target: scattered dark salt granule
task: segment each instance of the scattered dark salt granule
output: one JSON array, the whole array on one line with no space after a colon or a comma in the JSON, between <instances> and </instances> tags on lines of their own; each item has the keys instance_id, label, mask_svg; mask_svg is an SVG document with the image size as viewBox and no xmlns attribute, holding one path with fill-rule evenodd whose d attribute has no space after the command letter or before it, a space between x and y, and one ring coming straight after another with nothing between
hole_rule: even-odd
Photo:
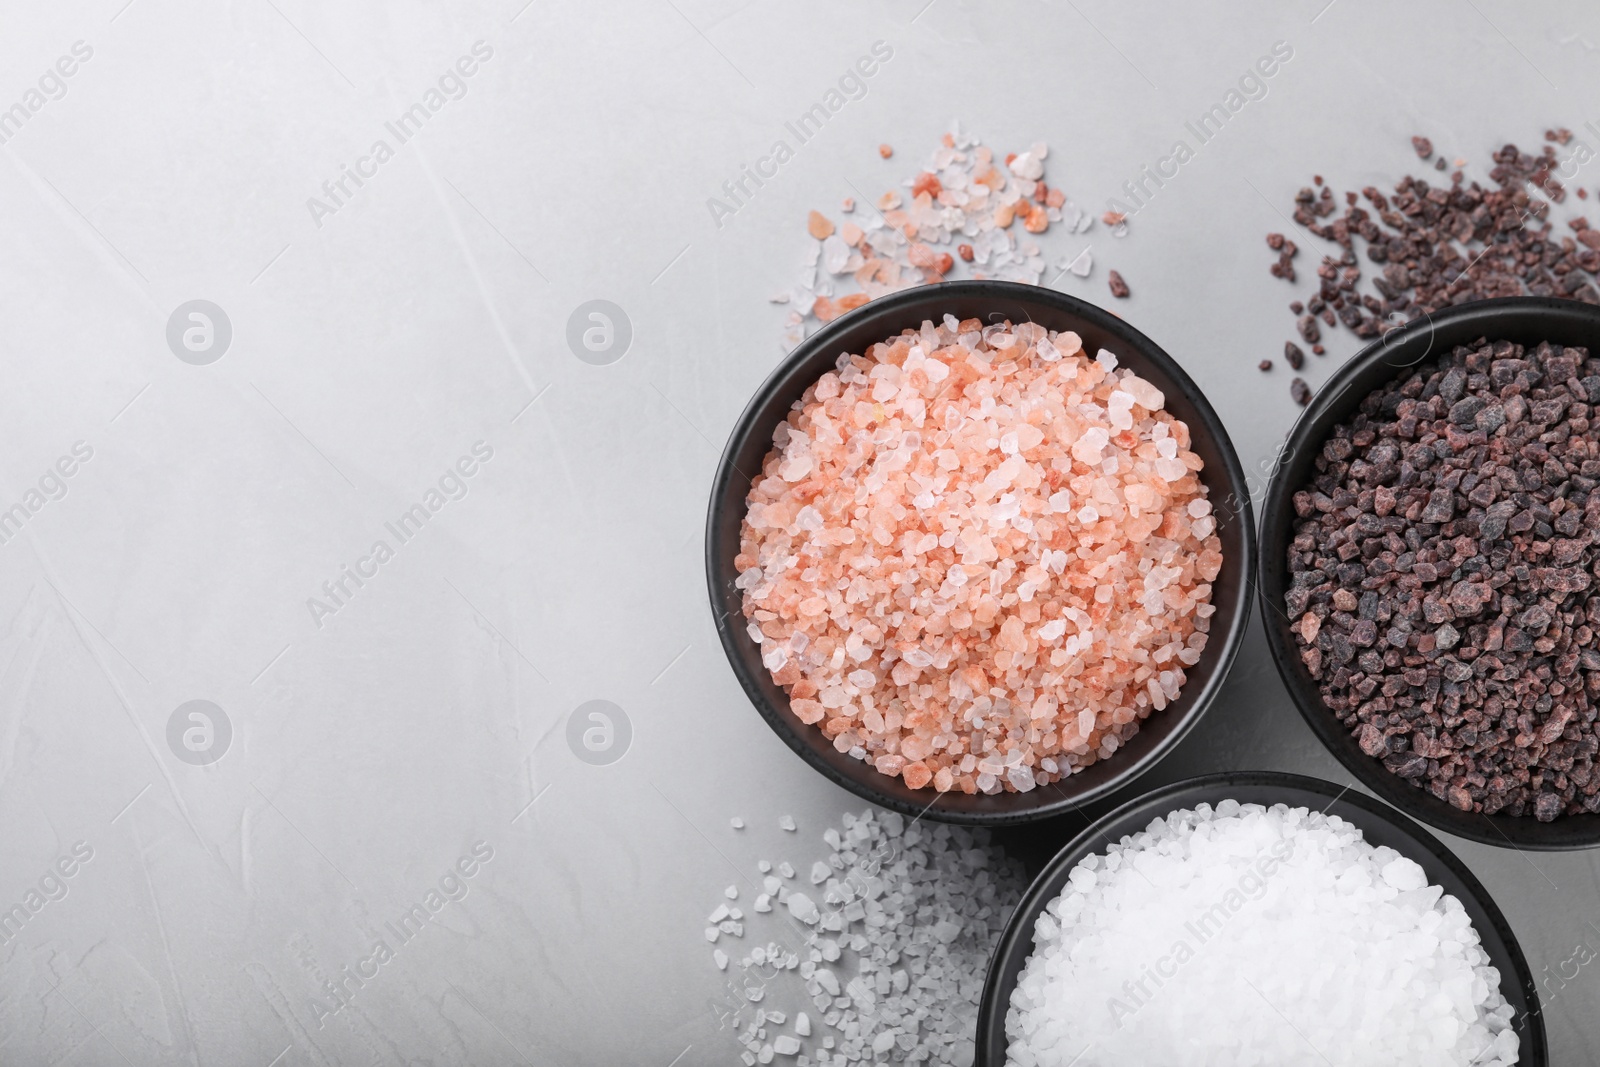
<instances>
[{"instance_id":1,"label":"scattered dark salt granule","mask_svg":"<svg viewBox=\"0 0 1600 1067\"><path fill-rule=\"evenodd\" d=\"M1535 349L1484 339L1422 366L1367 396L1350 422L1335 427L1316 460L1317 476L1293 497L1298 520L1287 557L1292 584L1284 603L1301 657L1329 708L1355 736L1362 750L1396 774L1461 810L1551 819L1600 809L1600 633L1600 422L1600 361L1581 348L1542 344Z\"/></svg>"},{"instance_id":2,"label":"scattered dark salt granule","mask_svg":"<svg viewBox=\"0 0 1600 1067\"><path fill-rule=\"evenodd\" d=\"M1570 130L1548 130L1542 152L1533 155L1509 143L1492 154L1489 188L1467 180L1459 169L1445 179L1405 176L1388 195L1373 186L1343 194L1344 210L1339 216L1340 197L1318 176L1295 196L1294 221L1309 233L1339 245L1340 254L1324 256L1317 270L1318 288L1308 301L1291 303L1299 337L1321 355L1322 329L1343 327L1367 341L1434 310L1470 301L1510 295L1550 296L1600 304L1600 236L1582 218L1571 220L1572 235L1553 230L1551 205L1566 202L1566 189L1555 173L1564 165L1554 146L1571 140ZM1294 280L1288 258L1294 246L1283 234L1270 233L1266 243L1279 254L1269 270L1274 276ZM1418 157L1443 170L1449 164L1426 137L1411 139ZM1357 252L1358 237L1367 261L1378 265L1367 292L1362 291L1363 270Z\"/></svg>"},{"instance_id":3,"label":"scattered dark salt granule","mask_svg":"<svg viewBox=\"0 0 1600 1067\"><path fill-rule=\"evenodd\" d=\"M1291 395L1295 402L1302 407L1307 405L1312 397L1312 390L1302 378L1296 377L1291 382L1290 389Z\"/></svg>"},{"instance_id":4,"label":"scattered dark salt granule","mask_svg":"<svg viewBox=\"0 0 1600 1067\"><path fill-rule=\"evenodd\" d=\"M1260 371L1266 372L1271 370L1273 366L1271 359L1264 359L1259 362L1258 367Z\"/></svg>"},{"instance_id":5,"label":"scattered dark salt granule","mask_svg":"<svg viewBox=\"0 0 1600 1067\"><path fill-rule=\"evenodd\" d=\"M1292 369L1299 370L1303 367L1305 359L1303 350L1292 341L1285 343L1284 355L1286 360L1290 365Z\"/></svg>"},{"instance_id":6,"label":"scattered dark salt granule","mask_svg":"<svg viewBox=\"0 0 1600 1067\"><path fill-rule=\"evenodd\" d=\"M1117 270L1110 270L1108 276L1109 287L1113 296L1120 299L1127 298L1130 294L1129 287Z\"/></svg>"}]
</instances>

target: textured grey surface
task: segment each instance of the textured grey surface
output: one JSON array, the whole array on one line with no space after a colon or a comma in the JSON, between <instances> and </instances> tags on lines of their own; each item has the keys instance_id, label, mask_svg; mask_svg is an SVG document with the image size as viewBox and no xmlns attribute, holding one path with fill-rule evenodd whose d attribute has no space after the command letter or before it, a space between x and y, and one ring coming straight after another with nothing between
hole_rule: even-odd
<instances>
[{"instance_id":1,"label":"textured grey surface","mask_svg":"<svg viewBox=\"0 0 1600 1067\"><path fill-rule=\"evenodd\" d=\"M1049 141L1048 181L1097 210L1275 43L1294 56L1138 215L1125 241L1099 227L1051 255L1094 243L1095 275L1056 284L1105 302L1105 268L1118 267L1134 291L1117 309L1179 358L1212 397L1247 467L1267 460L1293 420L1285 369L1255 371L1289 336L1291 287L1269 276L1262 236L1316 170L1341 189L1388 184L1417 164L1406 139L1420 130L1479 177L1492 147L1600 116L1600 14L1589 5L1460 0L1160 4L794 3L683 0L316 4L300 0L7 3L0 18L0 109L20 101L78 40L93 52L0 146L1 508L56 489L0 549L0 906L41 904L0 948L0 1061L10 1064L729 1063L739 1049L715 1018L727 996L700 929L724 886L753 876L757 857L815 859L820 829L856 804L784 749L746 704L713 638L700 564L702 510L719 446L747 396L777 360L783 310L765 298L795 281L806 211L907 176L955 116L1001 153ZM1587 961L1600 944L1593 854L1536 855L1450 842L1496 896L1546 985L1554 1063L1594 1063L1600 983ZM1209 717L1149 781L1236 766L1344 777L1288 705L1256 628ZM705 204L880 39L894 58L719 229ZM610 366L578 360L567 344L569 314L594 299L613 300L632 321L631 348ZM213 300L232 322L228 351L206 366L176 359L165 333L174 308ZM197 698L220 706L233 731L225 754L205 766L178 759L167 740L174 709ZM574 757L568 715L589 700L613 701L632 723L626 755L607 765ZM493 51L404 145L386 129L480 40ZM306 206L382 138L395 151L330 214ZM451 498L404 542L386 529L443 478ZM450 895L414 938L385 932L443 880ZM369 975L336 1015L321 983L345 967ZM335 605L321 590L349 565L370 574ZM80 440L93 455L59 483L45 473ZM493 454L458 483L449 474L479 441ZM1341 333L1312 384L1355 348ZM1301 239L1302 294L1320 249Z\"/></svg>"}]
</instances>

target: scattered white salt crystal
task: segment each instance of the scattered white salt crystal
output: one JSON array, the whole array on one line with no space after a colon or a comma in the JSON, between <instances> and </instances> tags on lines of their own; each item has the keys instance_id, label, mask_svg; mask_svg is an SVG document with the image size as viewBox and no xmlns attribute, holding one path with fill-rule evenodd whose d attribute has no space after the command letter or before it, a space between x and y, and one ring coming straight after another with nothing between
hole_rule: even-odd
<instances>
[{"instance_id":1,"label":"scattered white salt crystal","mask_svg":"<svg viewBox=\"0 0 1600 1067\"><path fill-rule=\"evenodd\" d=\"M822 255L824 268L830 273L837 274L842 273L849 258L851 250L840 235L836 233L826 238L823 244L823 251Z\"/></svg>"},{"instance_id":2,"label":"scattered white salt crystal","mask_svg":"<svg viewBox=\"0 0 1600 1067\"><path fill-rule=\"evenodd\" d=\"M724 891L724 895L730 900L736 900L738 897L738 888L734 885L728 885Z\"/></svg>"},{"instance_id":3,"label":"scattered white salt crystal","mask_svg":"<svg viewBox=\"0 0 1600 1067\"><path fill-rule=\"evenodd\" d=\"M948 1067L972 1064L976 1002L987 957L1022 889L1021 870L990 849L985 832L908 820L896 814L870 811L846 816L822 835L828 859L814 861L813 871L828 871L827 888L820 903L796 890L785 901L790 913L780 920L760 920L780 941L754 947L740 964L746 985L758 987L735 1022L749 1056L800 1056L798 1062L836 1067L889 1061L897 1048L915 1049L915 1062ZM795 935L795 921L811 931L802 949L785 947ZM792 1035L776 1031L794 1006ZM752 1013L749 1004L759 1000L774 1007Z\"/></svg>"},{"instance_id":4,"label":"scattered white salt crystal","mask_svg":"<svg viewBox=\"0 0 1600 1067\"><path fill-rule=\"evenodd\" d=\"M1097 351L1095 361L1106 371L1113 371L1118 365L1118 359L1115 354L1106 349L1102 348Z\"/></svg>"},{"instance_id":5,"label":"scattered white salt crystal","mask_svg":"<svg viewBox=\"0 0 1600 1067\"><path fill-rule=\"evenodd\" d=\"M735 816L730 819L730 824L733 829L738 830L742 830L746 824L742 818Z\"/></svg>"},{"instance_id":6,"label":"scattered white salt crystal","mask_svg":"<svg viewBox=\"0 0 1600 1067\"><path fill-rule=\"evenodd\" d=\"M714 924L705 928L704 933L706 940L714 943L718 938L720 934L719 928Z\"/></svg>"},{"instance_id":7,"label":"scattered white salt crystal","mask_svg":"<svg viewBox=\"0 0 1600 1067\"><path fill-rule=\"evenodd\" d=\"M756 897L753 906L754 911L760 913L770 912L772 910L771 903L771 899L769 894L763 893Z\"/></svg>"},{"instance_id":8,"label":"scattered white salt crystal","mask_svg":"<svg viewBox=\"0 0 1600 1067\"><path fill-rule=\"evenodd\" d=\"M832 870L826 862L822 861L818 861L813 864L811 871L810 879L813 885L820 885L828 879L832 875Z\"/></svg>"},{"instance_id":9,"label":"scattered white salt crystal","mask_svg":"<svg viewBox=\"0 0 1600 1067\"><path fill-rule=\"evenodd\" d=\"M1080 278L1089 276L1093 262L1090 249L1084 248L1065 268Z\"/></svg>"},{"instance_id":10,"label":"scattered white salt crystal","mask_svg":"<svg viewBox=\"0 0 1600 1067\"><path fill-rule=\"evenodd\" d=\"M728 963L728 956L720 949L713 949L713 961L719 970L726 970Z\"/></svg>"},{"instance_id":11,"label":"scattered white salt crystal","mask_svg":"<svg viewBox=\"0 0 1600 1067\"><path fill-rule=\"evenodd\" d=\"M719 923L728 918L730 914L730 908L725 904L719 904L717 908L708 917L707 922L714 924Z\"/></svg>"},{"instance_id":12,"label":"scattered white salt crystal","mask_svg":"<svg viewBox=\"0 0 1600 1067\"><path fill-rule=\"evenodd\" d=\"M785 814L778 819L779 825L783 830L791 832L795 831L797 827L795 821L792 816Z\"/></svg>"},{"instance_id":13,"label":"scattered white salt crystal","mask_svg":"<svg viewBox=\"0 0 1600 1067\"><path fill-rule=\"evenodd\" d=\"M1029 180L1036 180L1043 174L1043 167L1039 158L1030 151L1018 154L1013 158L1009 167L1012 173L1021 178Z\"/></svg>"},{"instance_id":14,"label":"scattered white salt crystal","mask_svg":"<svg viewBox=\"0 0 1600 1067\"><path fill-rule=\"evenodd\" d=\"M790 892L786 904L791 916L809 925L816 923L820 916L818 907L808 896L800 892Z\"/></svg>"}]
</instances>

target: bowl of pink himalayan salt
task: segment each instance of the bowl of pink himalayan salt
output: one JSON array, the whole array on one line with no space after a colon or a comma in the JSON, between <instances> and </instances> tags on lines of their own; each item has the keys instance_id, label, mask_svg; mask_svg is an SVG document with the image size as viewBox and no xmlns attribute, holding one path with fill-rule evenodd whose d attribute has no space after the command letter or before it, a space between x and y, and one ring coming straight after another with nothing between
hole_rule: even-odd
<instances>
[{"instance_id":1,"label":"bowl of pink himalayan salt","mask_svg":"<svg viewBox=\"0 0 1600 1067\"><path fill-rule=\"evenodd\" d=\"M1225 430L1200 389L1164 350L1112 313L1050 289L992 280L924 286L883 297L839 318L799 345L759 388L732 432L716 474L708 518L706 571L716 626L734 674L758 711L783 741L830 780L888 809L958 823L1006 824L1050 817L1116 791L1153 766L1187 733L1215 696L1244 636L1251 602L1246 578L1254 564L1254 523L1244 475Z\"/></svg>"}]
</instances>

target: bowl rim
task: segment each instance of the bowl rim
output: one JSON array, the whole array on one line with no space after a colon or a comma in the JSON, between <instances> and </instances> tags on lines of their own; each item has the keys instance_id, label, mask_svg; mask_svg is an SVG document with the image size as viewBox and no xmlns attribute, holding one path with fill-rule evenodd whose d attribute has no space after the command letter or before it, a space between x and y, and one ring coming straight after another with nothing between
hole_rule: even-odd
<instances>
[{"instance_id":1,"label":"bowl rim","mask_svg":"<svg viewBox=\"0 0 1600 1067\"><path fill-rule=\"evenodd\" d=\"M1303 486L1328 428L1347 418L1376 385L1356 387L1359 380L1389 381L1433 356L1482 337L1495 341L1499 333L1560 321L1573 330L1591 328L1600 355L1600 307L1566 299L1519 296L1469 302L1427 314L1366 345L1333 374L1296 421L1281 446L1261 510L1256 570L1263 628L1272 661L1297 710L1325 748L1366 788L1397 808L1437 830L1493 847L1547 851L1578 850L1600 845L1600 814L1567 815L1547 824L1531 818L1463 812L1386 770L1379 761L1361 752L1354 739L1323 702L1315 682L1305 673L1281 606L1287 582L1281 562L1293 532L1293 494ZM1378 380L1379 366L1387 366L1391 374Z\"/></svg>"},{"instance_id":2,"label":"bowl rim","mask_svg":"<svg viewBox=\"0 0 1600 1067\"><path fill-rule=\"evenodd\" d=\"M1216 698L1243 643L1255 598L1249 589L1255 572L1256 522L1244 472L1225 427L1202 390L1167 351L1116 314L1076 297L1041 286L994 280L961 280L914 287L875 299L829 323L788 352L752 394L727 438L712 483L706 516L705 559L707 587L720 644L749 701L788 747L833 783L874 804L909 816L965 825L1000 826L1036 821L1069 812L1124 788L1163 759L1183 740ZM911 326L938 315L937 308L963 298L999 304L1014 301L1048 304L1120 339L1178 386L1199 417L1190 434L1204 434L1223 460L1211 492L1227 490L1226 503L1241 537L1240 587L1226 633L1213 629L1205 653L1216 665L1181 718L1156 745L1098 786L1070 793L1054 782L1055 799L1001 811L958 811L939 804L944 795L930 789L927 805L910 804L826 763L800 735L798 725L770 703L739 655L739 641L748 641L739 616L723 611L718 523L729 482L743 475L736 469L735 456L754 433L771 396L785 386L822 352L841 347L838 340L868 316L896 315ZM1043 790L1026 794L1002 794L1033 798Z\"/></svg>"},{"instance_id":3,"label":"bowl rim","mask_svg":"<svg viewBox=\"0 0 1600 1067\"><path fill-rule=\"evenodd\" d=\"M1102 816L1066 843L1041 869L1010 914L990 956L980 1000L975 1042L977 1067L1001 1067L1006 1061L1005 1021L1015 980L1005 983L1000 973L1020 950L1023 964L1032 953L1034 924L1041 911L1061 889L1050 884L1088 853L1102 851L1110 842L1109 829L1136 818L1141 821L1201 803L1217 803L1204 795L1241 786L1295 792L1330 798L1322 812L1342 803L1356 807L1414 842L1425 856L1410 855L1414 861L1441 865L1464 886L1471 899L1462 904L1481 910L1504 948L1514 973L1510 976L1526 1001L1526 1039L1519 1051L1518 1064L1540 1067L1548 1062L1548 1043L1537 986L1520 944L1496 901L1467 865L1425 827L1395 807L1353 788L1310 776L1274 771L1224 771L1176 781L1133 799ZM1502 975L1501 988L1504 993L1509 976ZM998 1060L991 1054L996 1047L1002 1051ZM1474 919L1474 928L1483 936L1479 921ZM1430 885L1440 883L1430 872ZM1299 802L1273 801L1302 807Z\"/></svg>"}]
</instances>

